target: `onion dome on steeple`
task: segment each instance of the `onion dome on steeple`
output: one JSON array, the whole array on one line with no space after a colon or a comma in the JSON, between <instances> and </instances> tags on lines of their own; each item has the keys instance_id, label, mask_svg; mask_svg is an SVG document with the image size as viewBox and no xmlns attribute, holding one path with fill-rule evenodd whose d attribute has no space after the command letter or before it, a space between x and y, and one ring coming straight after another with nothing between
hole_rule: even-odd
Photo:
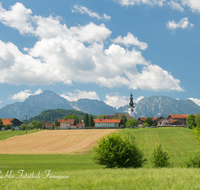
<instances>
[{"instance_id":1,"label":"onion dome on steeple","mask_svg":"<svg viewBox=\"0 0 200 190\"><path fill-rule=\"evenodd\" d=\"M134 107L133 98L132 92L131 91L130 100L130 104L129 102L130 107Z\"/></svg>"}]
</instances>

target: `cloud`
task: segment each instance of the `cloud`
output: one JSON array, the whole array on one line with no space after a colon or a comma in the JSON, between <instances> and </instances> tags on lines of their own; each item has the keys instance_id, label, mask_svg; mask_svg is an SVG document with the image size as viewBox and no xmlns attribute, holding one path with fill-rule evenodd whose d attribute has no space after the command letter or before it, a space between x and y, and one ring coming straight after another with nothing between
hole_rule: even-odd
<instances>
[{"instance_id":1,"label":"cloud","mask_svg":"<svg viewBox=\"0 0 200 190\"><path fill-rule=\"evenodd\" d=\"M123 6L132 6L136 4L138 5L143 4L151 5L152 6L154 5L163 6L163 3L167 0L113 0L113 1L117 2Z\"/></svg>"},{"instance_id":2,"label":"cloud","mask_svg":"<svg viewBox=\"0 0 200 190\"><path fill-rule=\"evenodd\" d=\"M186 29L187 28L192 28L194 26L191 22L190 24L187 17L186 17L182 19L177 23L173 20L168 22L166 25L166 27L170 30L174 30L178 28Z\"/></svg>"},{"instance_id":3,"label":"cloud","mask_svg":"<svg viewBox=\"0 0 200 190\"><path fill-rule=\"evenodd\" d=\"M129 103L129 97L127 96L121 96L117 91L116 93L108 94L107 94L105 98L106 98L104 101L105 103L113 107L116 107L117 109L122 106L128 105Z\"/></svg>"},{"instance_id":4,"label":"cloud","mask_svg":"<svg viewBox=\"0 0 200 190\"><path fill-rule=\"evenodd\" d=\"M168 1L168 5L174 10L178 10L182 12L184 11L184 9L179 3L172 0L169 2Z\"/></svg>"},{"instance_id":5,"label":"cloud","mask_svg":"<svg viewBox=\"0 0 200 190\"><path fill-rule=\"evenodd\" d=\"M200 106L200 99L194 98L187 98L191 100L199 106Z\"/></svg>"},{"instance_id":6,"label":"cloud","mask_svg":"<svg viewBox=\"0 0 200 190\"><path fill-rule=\"evenodd\" d=\"M72 93L73 92L68 92L64 94L61 94L60 96L68 100L69 101L76 101L80 99L90 99L99 100L99 96L98 95L95 91L91 91L87 92L88 91L83 91L76 89L78 90L76 90Z\"/></svg>"},{"instance_id":7,"label":"cloud","mask_svg":"<svg viewBox=\"0 0 200 190\"><path fill-rule=\"evenodd\" d=\"M2 102L3 101L0 101L0 105Z\"/></svg>"},{"instance_id":8,"label":"cloud","mask_svg":"<svg viewBox=\"0 0 200 190\"><path fill-rule=\"evenodd\" d=\"M90 17L99 19L100 21L100 19L109 20L111 19L111 17L105 14L102 15L104 16L101 16L97 13L91 10L90 10L86 7L79 5L75 5L73 8L75 9L72 9L72 13L77 12L83 14L88 14Z\"/></svg>"},{"instance_id":9,"label":"cloud","mask_svg":"<svg viewBox=\"0 0 200 190\"><path fill-rule=\"evenodd\" d=\"M0 40L0 67L1 71L0 79L0 83L35 85L48 85L54 83L61 82L65 84L73 84L73 82L84 83L95 83L101 86L105 86L110 88L124 86L132 89L157 90L175 90L180 91L183 89L179 86L180 80L176 79L169 73L158 66L152 64L143 57L141 51L134 49L126 49L117 44L106 45L112 32L103 24L97 25L91 22L83 26L73 26L69 28L65 24L61 24L60 17L43 17L35 15L33 17L30 10L25 8L23 4L17 3L8 11L1 8L0 11L1 18L5 20L0 19L2 23L19 30L22 35L34 35L39 39L32 48L24 48L27 53L20 52L16 45L10 42L6 43ZM139 41L133 34L129 33L126 37L116 38L119 42L127 45L133 45L143 49L147 48L147 44ZM7 21L6 13L13 14L17 17L14 11L17 7L23 7L20 10L29 14L24 14L24 21L18 20L11 16ZM138 65L142 66L142 71L139 73L137 69ZM27 30L20 28L17 24L24 26ZM23 13L17 13L20 15Z\"/></svg>"},{"instance_id":10,"label":"cloud","mask_svg":"<svg viewBox=\"0 0 200 190\"><path fill-rule=\"evenodd\" d=\"M198 11L200 12L200 1L198 0L180 0L180 1L183 6L187 6L191 8L193 12Z\"/></svg>"},{"instance_id":11,"label":"cloud","mask_svg":"<svg viewBox=\"0 0 200 190\"><path fill-rule=\"evenodd\" d=\"M137 37L136 37L132 34L130 32L127 34L128 35L122 38L121 36L118 36L116 39L110 40L115 43L119 43L123 44L127 46L133 45L138 47L139 49L144 50L148 47L147 43L141 42L139 41Z\"/></svg>"},{"instance_id":12,"label":"cloud","mask_svg":"<svg viewBox=\"0 0 200 190\"><path fill-rule=\"evenodd\" d=\"M10 99L12 100L16 100L23 101L29 97L29 96L33 95L37 95L43 92L41 91L43 90L39 89L33 93L32 92L29 88L28 90L21 91L18 93L13 95Z\"/></svg>"}]
</instances>

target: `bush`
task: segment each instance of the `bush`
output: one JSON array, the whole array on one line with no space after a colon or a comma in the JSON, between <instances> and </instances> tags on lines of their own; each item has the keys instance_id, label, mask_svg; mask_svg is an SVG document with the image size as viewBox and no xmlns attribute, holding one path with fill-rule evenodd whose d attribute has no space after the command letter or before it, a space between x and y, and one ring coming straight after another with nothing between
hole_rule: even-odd
<instances>
[{"instance_id":1,"label":"bush","mask_svg":"<svg viewBox=\"0 0 200 190\"><path fill-rule=\"evenodd\" d=\"M144 163L146 160L144 157L142 152L140 151L135 142L135 138L132 133L127 133L124 137L117 133L111 133L111 134L101 139L98 143L98 144L93 150L95 154L94 158L95 162L102 165L106 165L107 168L115 168L113 167L119 168L135 167L134 168L142 167Z\"/></svg>"},{"instance_id":2,"label":"bush","mask_svg":"<svg viewBox=\"0 0 200 190\"><path fill-rule=\"evenodd\" d=\"M4 125L4 130L7 130L12 129L12 125L8 124L5 126Z\"/></svg>"},{"instance_id":3,"label":"bush","mask_svg":"<svg viewBox=\"0 0 200 190\"><path fill-rule=\"evenodd\" d=\"M169 167L173 165L169 162L169 160L170 158L168 152L163 149L161 144L162 143L158 144L154 150L153 155L151 159L152 166L155 167Z\"/></svg>"},{"instance_id":4,"label":"bush","mask_svg":"<svg viewBox=\"0 0 200 190\"><path fill-rule=\"evenodd\" d=\"M131 127L132 128L137 127L138 123L138 120L136 119L130 119L126 122L126 126Z\"/></svg>"},{"instance_id":5,"label":"bush","mask_svg":"<svg viewBox=\"0 0 200 190\"><path fill-rule=\"evenodd\" d=\"M150 125L149 124L144 122L143 125L145 127L149 127Z\"/></svg>"},{"instance_id":6,"label":"bush","mask_svg":"<svg viewBox=\"0 0 200 190\"><path fill-rule=\"evenodd\" d=\"M192 158L191 156L187 161L184 162L186 166L187 167L200 168L200 155L196 155Z\"/></svg>"}]
</instances>

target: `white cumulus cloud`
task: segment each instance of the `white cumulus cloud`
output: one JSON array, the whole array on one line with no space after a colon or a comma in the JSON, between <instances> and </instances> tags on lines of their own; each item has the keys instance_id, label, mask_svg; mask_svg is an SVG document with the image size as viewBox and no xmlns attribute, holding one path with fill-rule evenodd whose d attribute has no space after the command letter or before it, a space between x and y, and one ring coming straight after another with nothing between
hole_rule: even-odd
<instances>
[{"instance_id":1,"label":"white cumulus cloud","mask_svg":"<svg viewBox=\"0 0 200 190\"><path fill-rule=\"evenodd\" d=\"M39 89L33 93L32 92L29 88L28 90L20 91L20 92L13 95L12 96L10 99L12 100L16 100L23 101L29 97L31 95L37 95L43 92L41 91L43 90Z\"/></svg>"},{"instance_id":2,"label":"white cumulus cloud","mask_svg":"<svg viewBox=\"0 0 200 190\"><path fill-rule=\"evenodd\" d=\"M117 91L116 93L108 94L107 94L105 98L106 98L104 101L105 103L113 107L116 107L117 109L122 106L128 105L129 103L129 97L127 96L121 96Z\"/></svg>"},{"instance_id":3,"label":"white cumulus cloud","mask_svg":"<svg viewBox=\"0 0 200 190\"><path fill-rule=\"evenodd\" d=\"M174 10L178 10L182 12L184 11L184 9L181 5L181 4L173 0L169 1L171 2L168 2L168 5Z\"/></svg>"},{"instance_id":4,"label":"white cumulus cloud","mask_svg":"<svg viewBox=\"0 0 200 190\"><path fill-rule=\"evenodd\" d=\"M118 44L114 43L105 48L106 45L112 32L103 24L97 25L91 22L83 26L79 25L68 28L65 24L61 24L60 17L54 17L50 15L49 17L44 17L36 15L32 15L32 11L26 8L20 3L16 3L7 11L0 6L0 21L7 26L17 29L22 35L33 35L39 39L33 47L28 48L24 47L24 49L28 53L22 53L15 44L8 42L6 43L0 40L0 66L1 72L0 79L0 83L36 85L42 85L60 82L67 84L72 84L73 82L84 83L95 83L101 86L105 86L110 88L114 87L125 86L132 89L157 90L175 90L180 91L183 89L179 86L180 80L176 79L169 73L158 66L152 64L143 57L141 51L134 48L129 50L124 48ZM147 49L147 44L138 40L133 34L129 33L126 37L118 37L118 42L127 45L132 45L136 46L140 49ZM142 71L138 73L137 66L139 65L143 67ZM7 16L8 13L13 16ZM23 20L21 18L23 14Z\"/></svg>"},{"instance_id":5,"label":"white cumulus cloud","mask_svg":"<svg viewBox=\"0 0 200 190\"><path fill-rule=\"evenodd\" d=\"M112 42L116 43L120 43L125 45L128 46L133 45L138 47L139 49L144 50L148 47L147 43L141 42L139 41L137 37L136 37L132 34L130 32L127 34L128 35L122 38L123 37L119 36L115 39L112 40Z\"/></svg>"},{"instance_id":6,"label":"white cumulus cloud","mask_svg":"<svg viewBox=\"0 0 200 190\"><path fill-rule=\"evenodd\" d=\"M190 9L191 7L191 9L194 13L196 11L200 12L200 1L198 0L180 0L181 4L184 6L188 6Z\"/></svg>"},{"instance_id":7,"label":"white cumulus cloud","mask_svg":"<svg viewBox=\"0 0 200 190\"><path fill-rule=\"evenodd\" d=\"M76 90L73 92L69 92L59 95L62 97L70 101L76 101L80 99L90 99L99 100L99 98L98 94L94 91L83 91L76 89L78 90Z\"/></svg>"},{"instance_id":8,"label":"white cumulus cloud","mask_svg":"<svg viewBox=\"0 0 200 190\"><path fill-rule=\"evenodd\" d=\"M87 14L91 17L94 18L94 17L98 19L110 20L111 18L111 17L105 14L104 14L101 16L97 13L91 10L86 7L79 5L75 5L72 10L73 13L76 12L83 14Z\"/></svg>"},{"instance_id":9,"label":"white cumulus cloud","mask_svg":"<svg viewBox=\"0 0 200 190\"><path fill-rule=\"evenodd\" d=\"M192 28L194 26L191 22L190 24L187 17L186 17L182 19L177 23L173 20L168 22L166 25L166 27L170 30L174 30L178 28L186 29L187 28Z\"/></svg>"},{"instance_id":10,"label":"white cumulus cloud","mask_svg":"<svg viewBox=\"0 0 200 190\"><path fill-rule=\"evenodd\" d=\"M187 98L191 100L199 106L200 106L200 99L194 98Z\"/></svg>"}]
</instances>

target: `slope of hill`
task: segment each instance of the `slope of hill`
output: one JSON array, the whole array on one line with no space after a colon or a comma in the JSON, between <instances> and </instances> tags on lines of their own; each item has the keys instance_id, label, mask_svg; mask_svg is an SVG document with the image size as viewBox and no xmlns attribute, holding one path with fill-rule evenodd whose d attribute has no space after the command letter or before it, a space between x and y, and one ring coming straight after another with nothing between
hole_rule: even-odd
<instances>
[{"instance_id":1,"label":"slope of hill","mask_svg":"<svg viewBox=\"0 0 200 190\"><path fill-rule=\"evenodd\" d=\"M76 115L80 118L84 116L85 114L85 113L80 111L74 110L57 109L53 110L48 110L44 111L40 114L28 120L30 121L27 122L37 121L44 122L42 121L47 120L51 122L52 124L55 120L60 119L66 116L67 115ZM93 118L96 118L95 114L94 116L93 114Z\"/></svg>"}]
</instances>

